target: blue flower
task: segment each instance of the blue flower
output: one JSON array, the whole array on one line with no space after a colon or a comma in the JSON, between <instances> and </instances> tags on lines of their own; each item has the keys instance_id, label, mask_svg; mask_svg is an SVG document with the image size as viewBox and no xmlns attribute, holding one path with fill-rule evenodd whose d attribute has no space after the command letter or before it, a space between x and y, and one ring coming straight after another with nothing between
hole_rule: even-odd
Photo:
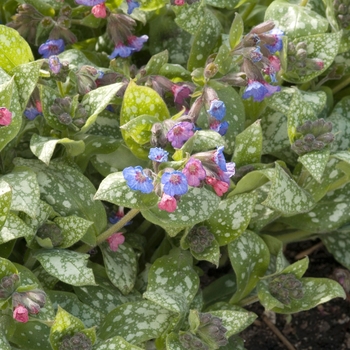
<instances>
[{"instance_id":1,"label":"blue flower","mask_svg":"<svg viewBox=\"0 0 350 350\"><path fill-rule=\"evenodd\" d=\"M54 74L58 74L60 72L61 68L61 64L58 56L54 55L53 55L49 57L48 62L50 69Z\"/></svg>"},{"instance_id":2,"label":"blue flower","mask_svg":"<svg viewBox=\"0 0 350 350\"><path fill-rule=\"evenodd\" d=\"M227 132L229 125L230 124L226 121L221 122L217 120L214 120L214 122L211 122L209 126L210 129L217 132L222 136L224 136Z\"/></svg>"},{"instance_id":3,"label":"blue flower","mask_svg":"<svg viewBox=\"0 0 350 350\"><path fill-rule=\"evenodd\" d=\"M182 172L178 171L177 171L170 172L166 172L162 175L161 179L161 183L165 185L163 189L164 193L170 196L181 195L185 194L188 190L188 185L186 177Z\"/></svg>"},{"instance_id":4,"label":"blue flower","mask_svg":"<svg viewBox=\"0 0 350 350\"><path fill-rule=\"evenodd\" d=\"M280 29L276 28L273 29L267 33L265 34L268 34L273 37L274 37L275 41L272 45L265 44L265 46L272 54L278 51L281 51L283 47L282 36L285 34Z\"/></svg>"},{"instance_id":5,"label":"blue flower","mask_svg":"<svg viewBox=\"0 0 350 350\"><path fill-rule=\"evenodd\" d=\"M207 110L208 113L218 120L222 120L225 116L226 112L226 107L223 101L217 99L212 101L211 102L209 110Z\"/></svg>"},{"instance_id":6,"label":"blue flower","mask_svg":"<svg viewBox=\"0 0 350 350\"><path fill-rule=\"evenodd\" d=\"M133 49L137 52L138 52L142 49L143 45L148 39L149 37L146 35L142 35L141 37L131 36L130 35L127 39L130 46Z\"/></svg>"},{"instance_id":7,"label":"blue flower","mask_svg":"<svg viewBox=\"0 0 350 350\"><path fill-rule=\"evenodd\" d=\"M76 3L80 5L91 6L95 6L105 2L107 0L75 0Z\"/></svg>"},{"instance_id":8,"label":"blue flower","mask_svg":"<svg viewBox=\"0 0 350 350\"><path fill-rule=\"evenodd\" d=\"M28 107L30 108L26 108L24 112L25 117L30 120L34 120L38 115L42 115L42 113L38 111L38 109L34 107Z\"/></svg>"},{"instance_id":9,"label":"blue flower","mask_svg":"<svg viewBox=\"0 0 350 350\"><path fill-rule=\"evenodd\" d=\"M110 56L108 56L109 59L113 59L118 56L122 57L123 58L129 57L135 50L135 49L125 45L122 43L120 43L116 45L114 50Z\"/></svg>"},{"instance_id":10,"label":"blue flower","mask_svg":"<svg viewBox=\"0 0 350 350\"><path fill-rule=\"evenodd\" d=\"M254 101L261 101L266 97L268 97L272 95L272 94L281 90L280 86L273 86L267 83L266 81L248 80L248 86L242 96L242 98L246 99L252 96Z\"/></svg>"},{"instance_id":11,"label":"blue flower","mask_svg":"<svg viewBox=\"0 0 350 350\"><path fill-rule=\"evenodd\" d=\"M260 47L258 46L256 47L252 50L250 52L250 57L252 61L253 62L255 63L261 61L261 60L263 56L263 55L260 50Z\"/></svg>"},{"instance_id":12,"label":"blue flower","mask_svg":"<svg viewBox=\"0 0 350 350\"><path fill-rule=\"evenodd\" d=\"M214 153L213 158L214 162L218 165L221 170L225 172L227 171L226 162L223 152L224 148L224 146L219 146L221 147L218 147L216 152Z\"/></svg>"},{"instance_id":13,"label":"blue flower","mask_svg":"<svg viewBox=\"0 0 350 350\"><path fill-rule=\"evenodd\" d=\"M44 58L48 58L53 55L57 55L64 51L65 46L64 43L63 39L56 39L58 40L51 39L53 40L48 40L39 47L38 51Z\"/></svg>"},{"instance_id":14,"label":"blue flower","mask_svg":"<svg viewBox=\"0 0 350 350\"><path fill-rule=\"evenodd\" d=\"M151 148L149 154L148 158L152 160L160 163L161 162L167 162L169 153L161 148L155 147L156 148Z\"/></svg>"},{"instance_id":15,"label":"blue flower","mask_svg":"<svg viewBox=\"0 0 350 350\"><path fill-rule=\"evenodd\" d=\"M140 5L137 1L133 0L126 0L127 2L128 8L127 13L130 15L133 11L136 8L140 7Z\"/></svg>"},{"instance_id":16,"label":"blue flower","mask_svg":"<svg viewBox=\"0 0 350 350\"><path fill-rule=\"evenodd\" d=\"M126 181L128 186L133 190L138 190L142 192L143 193L150 193L152 192L154 187L152 181L152 179L144 174L143 170L144 169L140 166L133 167L131 166L126 168L122 171L124 178Z\"/></svg>"}]
</instances>

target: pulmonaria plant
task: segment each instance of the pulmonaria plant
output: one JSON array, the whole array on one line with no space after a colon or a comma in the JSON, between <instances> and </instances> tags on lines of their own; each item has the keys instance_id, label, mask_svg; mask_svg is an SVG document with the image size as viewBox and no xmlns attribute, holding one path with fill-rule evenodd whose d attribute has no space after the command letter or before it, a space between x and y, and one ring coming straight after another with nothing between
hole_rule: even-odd
<instances>
[{"instance_id":1,"label":"pulmonaria plant","mask_svg":"<svg viewBox=\"0 0 350 350\"><path fill-rule=\"evenodd\" d=\"M91 349L244 349L239 333L253 323L257 315L244 307L258 301L265 309L284 314L302 312L348 292L350 199L349 58L347 1L326 2L320 7L316 3L269 1L267 7L251 3L248 10L245 2L192 0L150 1L122 0L29 1L10 0L0 12L0 256L0 342L3 349ZM308 267L308 258L290 262L283 256L289 242L318 238L345 269L334 272L333 279L302 277Z\"/></svg>"}]
</instances>

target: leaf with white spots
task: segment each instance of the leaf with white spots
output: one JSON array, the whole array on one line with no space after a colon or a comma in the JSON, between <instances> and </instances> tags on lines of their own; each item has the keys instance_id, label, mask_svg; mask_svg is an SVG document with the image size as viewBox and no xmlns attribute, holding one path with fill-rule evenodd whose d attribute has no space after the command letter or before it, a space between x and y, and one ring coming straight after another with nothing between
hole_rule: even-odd
<instances>
[{"instance_id":1,"label":"leaf with white spots","mask_svg":"<svg viewBox=\"0 0 350 350\"><path fill-rule=\"evenodd\" d=\"M141 9L144 11L151 11L156 10L165 6L168 2L165 0L140 0L138 1L141 5Z\"/></svg>"},{"instance_id":2,"label":"leaf with white spots","mask_svg":"<svg viewBox=\"0 0 350 350\"><path fill-rule=\"evenodd\" d=\"M208 286L203 289L203 297L205 308L209 305L211 305L216 302L225 301L229 300L229 299L235 292L237 287L235 274L231 272L217 279Z\"/></svg>"},{"instance_id":3,"label":"leaf with white spots","mask_svg":"<svg viewBox=\"0 0 350 350\"><path fill-rule=\"evenodd\" d=\"M171 332L171 333L168 334L166 338L166 349L169 350L186 350L186 349L182 344L179 338L179 334Z\"/></svg>"},{"instance_id":4,"label":"leaf with white spots","mask_svg":"<svg viewBox=\"0 0 350 350\"><path fill-rule=\"evenodd\" d=\"M275 27L281 29L288 38L298 38L303 36L317 34L326 32L328 28L328 21L323 17L319 15L305 6L301 6L298 4L293 4L281 0L272 2L270 6L266 10L264 20L273 20L275 24Z\"/></svg>"},{"instance_id":5,"label":"leaf with white spots","mask_svg":"<svg viewBox=\"0 0 350 350\"><path fill-rule=\"evenodd\" d=\"M70 69L71 68L78 68L84 65L93 66L95 65L84 55L84 53L79 50L74 49L64 50L61 54L59 54L60 61L64 62L65 61L69 62Z\"/></svg>"},{"instance_id":6,"label":"leaf with white spots","mask_svg":"<svg viewBox=\"0 0 350 350\"><path fill-rule=\"evenodd\" d=\"M262 204L281 212L284 216L289 216L303 212L307 212L314 206L314 202L312 198L309 194L296 184L296 183L276 161L275 166L275 175L271 182L271 188L267 198Z\"/></svg>"},{"instance_id":7,"label":"leaf with white spots","mask_svg":"<svg viewBox=\"0 0 350 350\"><path fill-rule=\"evenodd\" d=\"M1 229L5 223L8 215L10 211L12 199L12 191L10 186L5 180L4 182L1 178L0 183L0 231Z\"/></svg>"},{"instance_id":8,"label":"leaf with white spots","mask_svg":"<svg viewBox=\"0 0 350 350\"><path fill-rule=\"evenodd\" d=\"M143 145L150 142L152 134L151 130L154 123L160 122L157 117L146 115L142 115L130 120L128 123L126 123L120 128L125 131L137 144Z\"/></svg>"},{"instance_id":9,"label":"leaf with white spots","mask_svg":"<svg viewBox=\"0 0 350 350\"><path fill-rule=\"evenodd\" d=\"M5 223L2 228L0 232L0 244L2 244L17 238L22 237L32 237L34 234L33 230L29 227L16 215L10 212L7 217Z\"/></svg>"},{"instance_id":10,"label":"leaf with white spots","mask_svg":"<svg viewBox=\"0 0 350 350\"><path fill-rule=\"evenodd\" d=\"M57 310L59 306L68 312L72 315L78 318L83 322L85 327L90 327L97 326L101 323L102 317L101 312L79 301L78 297L72 293L61 291L55 291L47 291L47 294L53 304L53 309Z\"/></svg>"},{"instance_id":11,"label":"leaf with white spots","mask_svg":"<svg viewBox=\"0 0 350 350\"><path fill-rule=\"evenodd\" d=\"M110 202L120 206L137 209L143 209L153 207L158 201L159 197L153 192L146 194L139 191L133 190L129 188L123 176L122 171L117 173L112 173L102 180L98 189L93 199L98 199Z\"/></svg>"},{"instance_id":12,"label":"leaf with white spots","mask_svg":"<svg viewBox=\"0 0 350 350\"><path fill-rule=\"evenodd\" d=\"M30 148L34 155L35 155L42 161L47 165L49 165L52 156L55 150L57 144L62 144L66 149L67 155L73 157L83 152L85 147L84 142L80 140L79 141L75 141L68 138L56 139L58 138L47 137L41 136L34 133L31 138L30 143Z\"/></svg>"},{"instance_id":13,"label":"leaf with white spots","mask_svg":"<svg viewBox=\"0 0 350 350\"><path fill-rule=\"evenodd\" d=\"M303 165L307 170L315 179L316 181L321 182L329 157L330 152L328 148L324 150L311 152L299 157L298 161L303 164Z\"/></svg>"},{"instance_id":14,"label":"leaf with white spots","mask_svg":"<svg viewBox=\"0 0 350 350\"><path fill-rule=\"evenodd\" d=\"M141 350L143 349L139 347L131 344L118 335L114 337L99 343L93 347L93 350L121 350L119 349L126 350Z\"/></svg>"},{"instance_id":15,"label":"leaf with white spots","mask_svg":"<svg viewBox=\"0 0 350 350\"><path fill-rule=\"evenodd\" d=\"M10 345L4 332L2 331L0 331L0 348L3 350L10 350L12 349Z\"/></svg>"},{"instance_id":16,"label":"leaf with white spots","mask_svg":"<svg viewBox=\"0 0 350 350\"><path fill-rule=\"evenodd\" d=\"M189 252L176 248L167 255L157 259L149 270L147 291L143 295L144 298L149 299L167 309L177 313L182 313L186 310L185 306L187 301L187 307L191 302L198 291L199 283L199 279L197 274L192 267L192 258Z\"/></svg>"},{"instance_id":17,"label":"leaf with white spots","mask_svg":"<svg viewBox=\"0 0 350 350\"><path fill-rule=\"evenodd\" d=\"M59 280L48 273L42 266L43 265L39 265L33 272L34 274L40 282L44 289L53 289Z\"/></svg>"},{"instance_id":18,"label":"leaf with white spots","mask_svg":"<svg viewBox=\"0 0 350 350\"><path fill-rule=\"evenodd\" d=\"M261 158L262 150L262 131L260 123L260 120L257 120L241 133L236 137L236 144L234 153L233 158L237 166L238 167L254 163L259 163Z\"/></svg>"},{"instance_id":19,"label":"leaf with white spots","mask_svg":"<svg viewBox=\"0 0 350 350\"><path fill-rule=\"evenodd\" d=\"M77 216L73 215L72 216L62 217L59 216L54 219L54 223L61 229L62 238L62 242L60 243L59 248L67 248L71 246L80 240L84 236L88 229L88 228L94 223Z\"/></svg>"},{"instance_id":20,"label":"leaf with white spots","mask_svg":"<svg viewBox=\"0 0 350 350\"><path fill-rule=\"evenodd\" d=\"M159 75L161 75L169 79L180 78L183 80L191 80L191 75L189 71L179 64L169 63L165 63L161 68L159 72Z\"/></svg>"},{"instance_id":21,"label":"leaf with white spots","mask_svg":"<svg viewBox=\"0 0 350 350\"><path fill-rule=\"evenodd\" d=\"M133 288L135 283L137 271L137 262L136 255L134 251L127 242L118 247L117 251L112 251L109 246L108 242L103 242L100 246L103 255L103 259L107 274L111 282L125 295L129 293Z\"/></svg>"},{"instance_id":22,"label":"leaf with white spots","mask_svg":"<svg viewBox=\"0 0 350 350\"><path fill-rule=\"evenodd\" d=\"M321 74L326 71L333 62L338 52L339 47L342 34L340 31L336 33L327 33L307 36L303 37L299 37L293 40L294 45L296 45L303 40L307 45L307 59L321 59L323 63L322 69L316 70L301 68L303 69L294 69L290 71L283 73L282 78L286 81L298 84L308 82Z\"/></svg>"},{"instance_id":23,"label":"leaf with white spots","mask_svg":"<svg viewBox=\"0 0 350 350\"><path fill-rule=\"evenodd\" d=\"M83 238L83 242L94 245L96 236L106 227L107 221L105 209L100 201L92 200L96 190L92 183L80 171L69 166L63 162L50 162L49 166L38 160L31 160L16 158L15 163L19 166L28 166L37 173L37 177L40 189L41 199L51 205L54 210L62 216L76 215L94 223L89 229L87 233Z\"/></svg>"},{"instance_id":24,"label":"leaf with white spots","mask_svg":"<svg viewBox=\"0 0 350 350\"><path fill-rule=\"evenodd\" d=\"M144 68L144 69L146 73L145 75L155 75L159 74L159 71L163 65L167 63L169 58L169 55L167 49L163 51L158 53L152 56Z\"/></svg>"},{"instance_id":25,"label":"leaf with white spots","mask_svg":"<svg viewBox=\"0 0 350 350\"><path fill-rule=\"evenodd\" d=\"M14 29L4 25L0 25L0 35L1 39L0 44L0 67L6 71L6 72L10 72L17 66L34 60L34 58L30 47L26 41L22 38L18 31Z\"/></svg>"},{"instance_id":26,"label":"leaf with white spots","mask_svg":"<svg viewBox=\"0 0 350 350\"><path fill-rule=\"evenodd\" d=\"M214 149L221 146L226 146L226 143L224 139L220 134L215 131L211 130L199 130L194 133L194 135L187 140L181 148L182 153L186 155L186 152L190 154L200 152L204 152L210 149Z\"/></svg>"},{"instance_id":27,"label":"leaf with white spots","mask_svg":"<svg viewBox=\"0 0 350 350\"><path fill-rule=\"evenodd\" d=\"M144 300L131 303L126 303L116 308L107 315L105 321L99 329L99 337L104 340L117 335L122 337L127 341L133 344L141 343L148 340L157 338L163 334L167 329L175 314L167 310L162 308L158 305L148 300Z\"/></svg>"},{"instance_id":28,"label":"leaf with white spots","mask_svg":"<svg viewBox=\"0 0 350 350\"><path fill-rule=\"evenodd\" d=\"M59 306L58 305L58 310L53 324L51 328L49 337L51 346L53 350L59 350L62 341L65 336L72 336L78 332L84 333L91 341L93 345L96 339L95 328L86 329L83 322L79 318L75 317L69 313Z\"/></svg>"},{"instance_id":29,"label":"leaf with white spots","mask_svg":"<svg viewBox=\"0 0 350 350\"><path fill-rule=\"evenodd\" d=\"M16 327L15 331L11 336L9 340L13 343L17 345L22 349L31 350L52 350L49 340L50 328L49 326L41 322L31 319L30 322L24 323L16 323Z\"/></svg>"},{"instance_id":30,"label":"leaf with white spots","mask_svg":"<svg viewBox=\"0 0 350 350\"><path fill-rule=\"evenodd\" d=\"M237 277L237 290L230 300L231 305L237 303L249 294L255 287L259 280L259 278L264 276L270 261L270 253L265 243L258 235L251 231L245 231L236 239L228 244L228 252L231 263Z\"/></svg>"},{"instance_id":31,"label":"leaf with white spots","mask_svg":"<svg viewBox=\"0 0 350 350\"><path fill-rule=\"evenodd\" d=\"M348 231L346 232L332 232L328 234L320 236L321 239L328 251L332 254L334 258L346 268L350 269L350 253L349 255L350 247L350 235Z\"/></svg>"},{"instance_id":32,"label":"leaf with white spots","mask_svg":"<svg viewBox=\"0 0 350 350\"><path fill-rule=\"evenodd\" d=\"M15 274L19 273L15 266L11 261L4 258L0 257L0 279L8 275Z\"/></svg>"},{"instance_id":33,"label":"leaf with white spots","mask_svg":"<svg viewBox=\"0 0 350 350\"><path fill-rule=\"evenodd\" d=\"M35 257L49 274L68 284L76 286L91 285L95 285L94 276L91 269L86 267L87 261L90 255L82 254L68 250L53 249L44 251L43 250L36 252Z\"/></svg>"},{"instance_id":34,"label":"leaf with white spots","mask_svg":"<svg viewBox=\"0 0 350 350\"><path fill-rule=\"evenodd\" d=\"M214 62L217 66L220 73L224 75L230 72L232 69L235 63L230 54L230 49L227 43L224 42L220 47L218 52L215 58Z\"/></svg>"},{"instance_id":35,"label":"leaf with white spots","mask_svg":"<svg viewBox=\"0 0 350 350\"><path fill-rule=\"evenodd\" d=\"M290 265L284 268L284 269L282 272L283 274L287 274L291 273L296 276L296 278L300 279L303 276L307 269L309 265L309 260L307 256L305 258L301 259Z\"/></svg>"},{"instance_id":36,"label":"leaf with white spots","mask_svg":"<svg viewBox=\"0 0 350 350\"><path fill-rule=\"evenodd\" d=\"M214 206L216 210L206 222L210 230L214 235L220 246L225 245L237 238L244 232L248 225L256 202L256 194L252 193L241 193L243 194L238 194L221 201L218 206Z\"/></svg>"},{"instance_id":37,"label":"leaf with white spots","mask_svg":"<svg viewBox=\"0 0 350 350\"><path fill-rule=\"evenodd\" d=\"M222 27L220 22L212 12L206 9L205 9L204 13L204 17L202 18L201 23L196 25L196 33L194 34L190 53L189 58L187 64L187 68L190 72L197 68L203 67L208 57L214 48L218 39L219 39L221 33Z\"/></svg>"},{"instance_id":38,"label":"leaf with white spots","mask_svg":"<svg viewBox=\"0 0 350 350\"><path fill-rule=\"evenodd\" d=\"M84 126L81 128L80 133L86 133L92 126L95 122L98 116L107 106L116 95L119 90L123 87L123 83L114 83L116 84L111 84L107 86L103 86L93 90L86 94L84 96L81 103L84 108L89 116Z\"/></svg>"},{"instance_id":39,"label":"leaf with white spots","mask_svg":"<svg viewBox=\"0 0 350 350\"><path fill-rule=\"evenodd\" d=\"M238 0L207 0L206 3L207 5L215 7L227 9L231 10L235 9L240 1Z\"/></svg>"},{"instance_id":40,"label":"leaf with white spots","mask_svg":"<svg viewBox=\"0 0 350 350\"><path fill-rule=\"evenodd\" d=\"M43 61L40 60L20 65L14 68L11 74L13 74L18 91L20 104L23 111L26 107L26 106L31 94L36 86L37 82L39 78L40 69Z\"/></svg>"},{"instance_id":41,"label":"leaf with white spots","mask_svg":"<svg viewBox=\"0 0 350 350\"><path fill-rule=\"evenodd\" d=\"M205 8L200 2L196 2L190 5L185 3L183 6L171 6L176 15L175 21L177 25L194 36L197 32L199 27L205 15Z\"/></svg>"},{"instance_id":42,"label":"leaf with white spots","mask_svg":"<svg viewBox=\"0 0 350 350\"><path fill-rule=\"evenodd\" d=\"M220 249L218 242L214 239L209 247L206 247L204 251L200 252L197 252L191 249L191 253L195 259L208 261L213 264L217 267L219 267L219 260L221 256Z\"/></svg>"},{"instance_id":43,"label":"leaf with white spots","mask_svg":"<svg viewBox=\"0 0 350 350\"><path fill-rule=\"evenodd\" d=\"M229 35L229 40L230 48L233 49L238 45L242 38L243 33L244 29L244 25L243 20L240 14L235 12L235 16L230 28Z\"/></svg>"},{"instance_id":44,"label":"leaf with white spots","mask_svg":"<svg viewBox=\"0 0 350 350\"><path fill-rule=\"evenodd\" d=\"M167 107L164 101L156 91L146 86L138 86L131 80L124 94L120 115L120 125L122 126L138 116L145 115L152 116L162 121L171 117ZM148 159L149 146L143 147L137 143L128 135L126 131L122 130L122 133L125 143L136 156L142 159Z\"/></svg>"},{"instance_id":45,"label":"leaf with white spots","mask_svg":"<svg viewBox=\"0 0 350 350\"><path fill-rule=\"evenodd\" d=\"M181 197L181 201L178 202L177 208L173 213L169 213L163 210L163 211L155 207L147 210L140 210L145 219L170 231L167 232L172 236L174 236L185 227L190 227L209 218L216 209L221 199L213 192L204 188L198 188L190 187L187 193Z\"/></svg>"}]
</instances>

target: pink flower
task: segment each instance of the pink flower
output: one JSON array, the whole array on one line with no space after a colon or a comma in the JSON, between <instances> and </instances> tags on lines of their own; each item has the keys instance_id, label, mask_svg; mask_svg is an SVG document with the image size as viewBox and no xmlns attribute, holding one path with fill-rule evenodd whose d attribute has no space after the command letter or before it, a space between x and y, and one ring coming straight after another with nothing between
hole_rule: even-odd
<instances>
[{"instance_id":1,"label":"pink flower","mask_svg":"<svg viewBox=\"0 0 350 350\"><path fill-rule=\"evenodd\" d=\"M41 101L37 100L38 101L35 101L36 108L40 114L41 112L42 114L42 106Z\"/></svg>"},{"instance_id":2,"label":"pink flower","mask_svg":"<svg viewBox=\"0 0 350 350\"><path fill-rule=\"evenodd\" d=\"M103 3L93 6L91 11L93 15L97 18L106 18L106 16L107 16L105 3Z\"/></svg>"},{"instance_id":3,"label":"pink flower","mask_svg":"<svg viewBox=\"0 0 350 350\"><path fill-rule=\"evenodd\" d=\"M190 158L186 165L182 171L182 172L186 177L188 185L195 187L197 187L200 185L200 181L205 179L206 175L206 173L204 169L200 160L194 158Z\"/></svg>"},{"instance_id":4,"label":"pink flower","mask_svg":"<svg viewBox=\"0 0 350 350\"><path fill-rule=\"evenodd\" d=\"M211 186L212 186L216 194L220 197L229 190L229 185L225 182L218 180L213 177L208 177L210 176L206 177L206 183Z\"/></svg>"},{"instance_id":5,"label":"pink flower","mask_svg":"<svg viewBox=\"0 0 350 350\"><path fill-rule=\"evenodd\" d=\"M0 107L0 125L5 126L9 125L11 123L12 119L12 113L5 107Z\"/></svg>"},{"instance_id":6,"label":"pink flower","mask_svg":"<svg viewBox=\"0 0 350 350\"><path fill-rule=\"evenodd\" d=\"M16 306L13 312L13 317L16 321L24 323L28 322L29 317L28 315L28 311L24 306L20 305Z\"/></svg>"},{"instance_id":7,"label":"pink flower","mask_svg":"<svg viewBox=\"0 0 350 350\"><path fill-rule=\"evenodd\" d=\"M163 194L161 201L158 203L158 207L160 210L164 210L168 212L173 212L175 211L177 207L177 203L176 199L172 196L171 196L164 193Z\"/></svg>"},{"instance_id":8,"label":"pink flower","mask_svg":"<svg viewBox=\"0 0 350 350\"><path fill-rule=\"evenodd\" d=\"M120 245L124 243L125 239L122 232L112 234L108 239L107 237L107 241L109 244L110 249L115 252L116 251L118 250L119 246Z\"/></svg>"}]
</instances>

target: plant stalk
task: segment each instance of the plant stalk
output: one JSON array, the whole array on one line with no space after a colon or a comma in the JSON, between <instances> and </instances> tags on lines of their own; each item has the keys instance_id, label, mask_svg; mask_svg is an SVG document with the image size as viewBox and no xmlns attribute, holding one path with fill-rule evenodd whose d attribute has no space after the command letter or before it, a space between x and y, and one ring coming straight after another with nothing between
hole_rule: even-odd
<instances>
[{"instance_id":1,"label":"plant stalk","mask_svg":"<svg viewBox=\"0 0 350 350\"><path fill-rule=\"evenodd\" d=\"M239 306L243 307L254 303L259 301L259 299L257 295L252 295L254 296L250 296L241 300L238 304Z\"/></svg>"}]
</instances>

